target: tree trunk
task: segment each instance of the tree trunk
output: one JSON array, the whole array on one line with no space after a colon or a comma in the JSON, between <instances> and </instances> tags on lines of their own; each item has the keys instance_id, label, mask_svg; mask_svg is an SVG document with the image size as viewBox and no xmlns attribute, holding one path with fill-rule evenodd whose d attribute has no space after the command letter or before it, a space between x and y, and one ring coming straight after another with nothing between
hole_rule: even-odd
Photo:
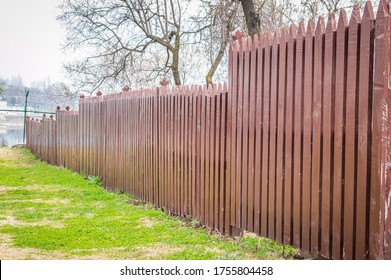
<instances>
[{"instance_id":1,"label":"tree trunk","mask_svg":"<svg viewBox=\"0 0 391 280\"><path fill-rule=\"evenodd\" d=\"M245 16L246 24L248 30L248 34L249 36L253 36L255 34L259 33L259 28L260 24L259 19L259 15L256 13L254 4L253 0L241 0L243 11Z\"/></svg>"},{"instance_id":2,"label":"tree trunk","mask_svg":"<svg viewBox=\"0 0 391 280\"><path fill-rule=\"evenodd\" d=\"M179 67L179 58L180 42L179 29L178 29L175 35L175 45L172 51L173 57L171 67L171 69L173 76L175 84L176 85L181 85L181 81Z\"/></svg>"},{"instance_id":3,"label":"tree trunk","mask_svg":"<svg viewBox=\"0 0 391 280\"><path fill-rule=\"evenodd\" d=\"M220 64L224 55L227 46L231 39L230 34L230 32L232 28L233 22L236 16L236 11L238 10L236 9L229 14L226 26L223 26L224 30L224 34L222 34L222 40L219 51L206 76L206 81L207 85L211 85L213 82L213 77L217 68Z\"/></svg>"},{"instance_id":4,"label":"tree trunk","mask_svg":"<svg viewBox=\"0 0 391 280\"><path fill-rule=\"evenodd\" d=\"M212 78L219 64L220 64L225 52L226 47L228 44L228 40L223 42L222 42L217 56L215 60L210 68L206 77L206 81L207 85L211 85L213 82Z\"/></svg>"}]
</instances>

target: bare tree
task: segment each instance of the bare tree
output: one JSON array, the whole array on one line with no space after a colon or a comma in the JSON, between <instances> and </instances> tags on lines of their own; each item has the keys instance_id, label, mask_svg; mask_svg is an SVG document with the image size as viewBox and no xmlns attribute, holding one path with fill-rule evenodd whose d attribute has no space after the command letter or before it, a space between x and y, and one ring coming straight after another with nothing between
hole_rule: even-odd
<instances>
[{"instance_id":1,"label":"bare tree","mask_svg":"<svg viewBox=\"0 0 391 280\"><path fill-rule=\"evenodd\" d=\"M257 11L253 0L240 0L242 7L247 28L249 36L250 35L251 36L260 32L260 25L259 14Z\"/></svg>"},{"instance_id":2,"label":"bare tree","mask_svg":"<svg viewBox=\"0 0 391 280\"><path fill-rule=\"evenodd\" d=\"M66 104L67 105L74 105L77 100L78 96L77 92L73 91L69 86L62 82L58 82L53 84L46 90L50 99L57 104L60 105Z\"/></svg>"},{"instance_id":3,"label":"bare tree","mask_svg":"<svg viewBox=\"0 0 391 280\"><path fill-rule=\"evenodd\" d=\"M182 48L182 36L194 34L208 28L210 26L202 26L196 30L184 20L190 1L170 0L110 0L106 1L94 0L64 0L61 6L62 14L57 18L65 25L68 34L66 48L71 49L77 49L81 48L94 54L67 65L66 68L80 84L87 84L93 92L104 83L116 87L119 80L128 84L145 85L149 83L156 83L157 78L170 72L176 85L181 85L180 62L180 55Z\"/></svg>"},{"instance_id":4,"label":"bare tree","mask_svg":"<svg viewBox=\"0 0 391 280\"><path fill-rule=\"evenodd\" d=\"M219 0L217 1L202 1L205 10L206 9L210 26L207 31L209 32L208 35L207 44L205 44L205 48L207 51L207 55L209 59L210 65L209 69L207 70L206 83L209 85L213 83L213 77L215 74L225 55L227 47L231 39L231 33L234 29L234 25L237 20L237 14L240 6L238 1L229 1Z\"/></svg>"},{"instance_id":5,"label":"bare tree","mask_svg":"<svg viewBox=\"0 0 391 280\"><path fill-rule=\"evenodd\" d=\"M301 0L301 10L302 14L301 18L307 19L309 17L315 20L320 16L326 17L329 13L338 13L341 9L345 9L350 12L354 5L359 5L362 9L365 3L365 0Z\"/></svg>"}]
</instances>

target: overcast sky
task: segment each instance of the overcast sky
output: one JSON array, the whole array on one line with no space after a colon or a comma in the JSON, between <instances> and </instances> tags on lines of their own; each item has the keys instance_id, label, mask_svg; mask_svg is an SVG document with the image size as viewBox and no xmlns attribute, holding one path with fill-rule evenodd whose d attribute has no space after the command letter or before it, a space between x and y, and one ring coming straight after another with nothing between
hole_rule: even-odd
<instances>
[{"instance_id":1,"label":"overcast sky","mask_svg":"<svg viewBox=\"0 0 391 280\"><path fill-rule=\"evenodd\" d=\"M34 81L39 81L50 78L52 82L65 80L62 64L64 61L64 56L61 50L61 45L64 41L65 33L61 28L60 24L55 19L59 12L57 7L62 0L0 0L0 77L9 79L13 76L21 75L23 82L27 85Z\"/></svg>"}]
</instances>

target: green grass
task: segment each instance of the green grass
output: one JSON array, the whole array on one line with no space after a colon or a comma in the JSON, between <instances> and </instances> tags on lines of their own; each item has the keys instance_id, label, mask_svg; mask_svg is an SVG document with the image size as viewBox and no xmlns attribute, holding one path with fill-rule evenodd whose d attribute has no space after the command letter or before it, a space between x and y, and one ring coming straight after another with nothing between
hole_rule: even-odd
<instances>
[{"instance_id":1,"label":"green grass","mask_svg":"<svg viewBox=\"0 0 391 280\"><path fill-rule=\"evenodd\" d=\"M86 178L70 170L49 165L36 159L30 152L24 149L14 149L0 148L0 259L204 259L270 259L293 258L297 252L291 247L285 246L264 238L247 237L236 238L222 237L216 233L208 234L209 230L203 227L196 228L155 208L148 204L136 206L127 202L134 199L126 194L108 192L101 187L96 177Z\"/></svg>"}]
</instances>

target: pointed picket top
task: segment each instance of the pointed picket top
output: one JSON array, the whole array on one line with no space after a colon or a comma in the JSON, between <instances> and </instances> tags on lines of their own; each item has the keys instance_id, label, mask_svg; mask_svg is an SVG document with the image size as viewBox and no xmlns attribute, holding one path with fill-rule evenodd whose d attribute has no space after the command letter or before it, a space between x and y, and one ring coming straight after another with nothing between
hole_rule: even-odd
<instances>
[{"instance_id":1,"label":"pointed picket top","mask_svg":"<svg viewBox=\"0 0 391 280\"><path fill-rule=\"evenodd\" d=\"M289 28L289 35L288 35L289 37L287 38L292 39L296 39L297 35L297 28L295 24L291 24Z\"/></svg>"},{"instance_id":2,"label":"pointed picket top","mask_svg":"<svg viewBox=\"0 0 391 280\"><path fill-rule=\"evenodd\" d=\"M322 16L320 16L319 15L318 20L315 32L317 35L321 35L321 34L325 33L325 25L324 20Z\"/></svg>"},{"instance_id":3,"label":"pointed picket top","mask_svg":"<svg viewBox=\"0 0 391 280\"><path fill-rule=\"evenodd\" d=\"M220 82L218 90L220 94L224 93L224 85L225 84L221 83Z\"/></svg>"},{"instance_id":4,"label":"pointed picket top","mask_svg":"<svg viewBox=\"0 0 391 280\"><path fill-rule=\"evenodd\" d=\"M216 92L217 84L212 84L210 87L210 95L212 96L216 95Z\"/></svg>"},{"instance_id":5,"label":"pointed picket top","mask_svg":"<svg viewBox=\"0 0 391 280\"><path fill-rule=\"evenodd\" d=\"M258 38L258 48L263 48L265 45L265 39L266 41L265 37L265 33L264 32L260 34Z\"/></svg>"},{"instance_id":6,"label":"pointed picket top","mask_svg":"<svg viewBox=\"0 0 391 280\"><path fill-rule=\"evenodd\" d=\"M265 35L265 46L271 46L273 43L273 36L271 32L272 31L267 31Z\"/></svg>"},{"instance_id":7,"label":"pointed picket top","mask_svg":"<svg viewBox=\"0 0 391 280\"><path fill-rule=\"evenodd\" d=\"M196 92L197 90L197 95L202 96L203 95L202 86L201 85L197 85L199 86L195 86L197 87Z\"/></svg>"},{"instance_id":8,"label":"pointed picket top","mask_svg":"<svg viewBox=\"0 0 391 280\"><path fill-rule=\"evenodd\" d=\"M388 5L386 1L384 0L380 0L376 15L377 20L380 17L388 16L389 14L388 9Z\"/></svg>"},{"instance_id":9,"label":"pointed picket top","mask_svg":"<svg viewBox=\"0 0 391 280\"><path fill-rule=\"evenodd\" d=\"M353 25L361 23L361 16L360 9L358 5L354 5L354 7L353 7L349 23L349 25Z\"/></svg>"},{"instance_id":10,"label":"pointed picket top","mask_svg":"<svg viewBox=\"0 0 391 280\"><path fill-rule=\"evenodd\" d=\"M229 47L232 52L235 51L236 51L236 41L232 41L231 40L230 45Z\"/></svg>"},{"instance_id":11,"label":"pointed picket top","mask_svg":"<svg viewBox=\"0 0 391 280\"><path fill-rule=\"evenodd\" d=\"M259 38L258 34L255 34L253 37L253 50L254 50L258 49L259 43Z\"/></svg>"},{"instance_id":12,"label":"pointed picket top","mask_svg":"<svg viewBox=\"0 0 391 280\"><path fill-rule=\"evenodd\" d=\"M303 37L305 34L306 33L304 21L300 21L297 32L297 37Z\"/></svg>"},{"instance_id":13,"label":"pointed picket top","mask_svg":"<svg viewBox=\"0 0 391 280\"><path fill-rule=\"evenodd\" d=\"M239 52L241 48L240 46L240 42L237 40L235 40L235 48L236 52Z\"/></svg>"},{"instance_id":14,"label":"pointed picket top","mask_svg":"<svg viewBox=\"0 0 391 280\"><path fill-rule=\"evenodd\" d=\"M288 30L286 26L284 26L283 28L282 26L281 32L281 36L280 41L281 43L286 42L287 42L288 36Z\"/></svg>"},{"instance_id":15,"label":"pointed picket top","mask_svg":"<svg viewBox=\"0 0 391 280\"><path fill-rule=\"evenodd\" d=\"M224 92L228 92L228 83L226 82L224 82L223 88Z\"/></svg>"},{"instance_id":16,"label":"pointed picket top","mask_svg":"<svg viewBox=\"0 0 391 280\"><path fill-rule=\"evenodd\" d=\"M204 86L204 90L207 96L210 96L211 94L212 89L212 85L205 84Z\"/></svg>"},{"instance_id":17,"label":"pointed picket top","mask_svg":"<svg viewBox=\"0 0 391 280\"><path fill-rule=\"evenodd\" d=\"M310 36L314 36L315 34L315 25L313 20L311 19L309 19L307 26L307 30L306 35Z\"/></svg>"},{"instance_id":18,"label":"pointed picket top","mask_svg":"<svg viewBox=\"0 0 391 280\"><path fill-rule=\"evenodd\" d=\"M375 18L374 12L373 11L373 7L371 1L367 1L365 5L363 14L362 19L363 21L368 20L374 20Z\"/></svg>"},{"instance_id":19,"label":"pointed picket top","mask_svg":"<svg viewBox=\"0 0 391 280\"><path fill-rule=\"evenodd\" d=\"M207 94L208 96L212 96L213 94L213 86L214 86L212 83L211 85L207 86L209 85L206 85L207 90Z\"/></svg>"},{"instance_id":20,"label":"pointed picket top","mask_svg":"<svg viewBox=\"0 0 391 280\"><path fill-rule=\"evenodd\" d=\"M239 46L240 44L240 51L242 51L242 52L247 50L248 46L247 43L248 41L246 37L243 37L241 40Z\"/></svg>"},{"instance_id":21,"label":"pointed picket top","mask_svg":"<svg viewBox=\"0 0 391 280\"><path fill-rule=\"evenodd\" d=\"M206 85L201 85L203 86L200 86L201 89L201 93L204 97L207 93L207 89Z\"/></svg>"},{"instance_id":22,"label":"pointed picket top","mask_svg":"<svg viewBox=\"0 0 391 280\"><path fill-rule=\"evenodd\" d=\"M328 17L327 25L326 28L326 32L331 31L336 31L337 27L336 26L335 14L334 13L330 13Z\"/></svg>"},{"instance_id":23,"label":"pointed picket top","mask_svg":"<svg viewBox=\"0 0 391 280\"><path fill-rule=\"evenodd\" d=\"M253 40L251 36L250 35L247 39L247 45L246 43L247 47L247 50L250 51L253 49Z\"/></svg>"},{"instance_id":24,"label":"pointed picket top","mask_svg":"<svg viewBox=\"0 0 391 280\"><path fill-rule=\"evenodd\" d=\"M212 91L213 89L212 95L215 96L217 95L218 91L218 85L217 84L213 84L213 86Z\"/></svg>"},{"instance_id":25,"label":"pointed picket top","mask_svg":"<svg viewBox=\"0 0 391 280\"><path fill-rule=\"evenodd\" d=\"M273 40L273 45L275 45L275 46L279 44L281 39L281 36L279 30L277 30L279 29L275 30Z\"/></svg>"},{"instance_id":26,"label":"pointed picket top","mask_svg":"<svg viewBox=\"0 0 391 280\"><path fill-rule=\"evenodd\" d=\"M216 95L217 95L221 94L222 90L222 84L220 83L218 84L216 84L215 96Z\"/></svg>"},{"instance_id":27,"label":"pointed picket top","mask_svg":"<svg viewBox=\"0 0 391 280\"><path fill-rule=\"evenodd\" d=\"M348 26L349 25L346 12L344 9L341 9L340 12L340 16L339 14L337 29L342 30L346 29Z\"/></svg>"},{"instance_id":28,"label":"pointed picket top","mask_svg":"<svg viewBox=\"0 0 391 280\"><path fill-rule=\"evenodd\" d=\"M183 95L188 96L190 95L190 87L188 84L185 89L185 94Z\"/></svg>"}]
</instances>

